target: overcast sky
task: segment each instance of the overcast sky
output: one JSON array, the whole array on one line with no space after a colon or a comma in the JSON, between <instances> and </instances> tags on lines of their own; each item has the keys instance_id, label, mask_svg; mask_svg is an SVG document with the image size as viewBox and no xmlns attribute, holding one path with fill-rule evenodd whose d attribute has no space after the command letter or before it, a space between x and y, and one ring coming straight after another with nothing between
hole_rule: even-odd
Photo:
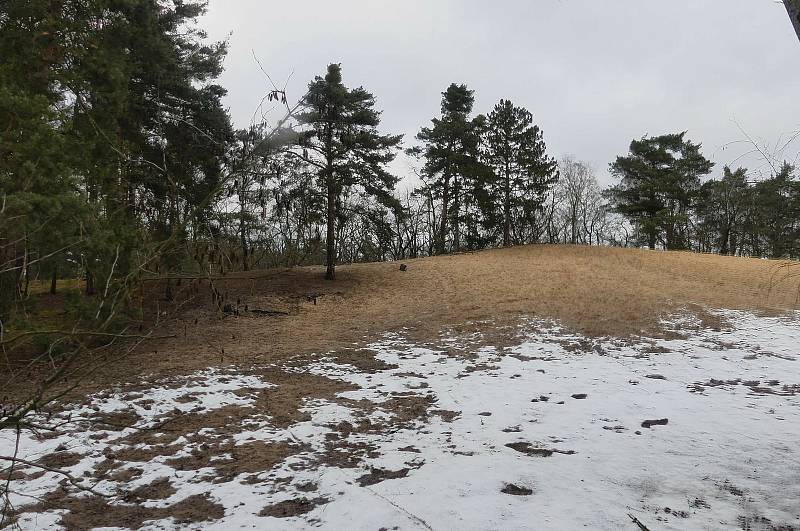
<instances>
[{"instance_id":1,"label":"overcast sky","mask_svg":"<svg viewBox=\"0 0 800 531\"><path fill-rule=\"evenodd\" d=\"M465 83L476 92L476 112L488 112L501 97L528 108L543 130L549 153L557 158L569 154L592 165L601 181L608 183L607 166L617 155L626 153L631 138L686 130L690 139L703 144L706 156L718 163L715 173L725 164L765 167L753 156L736 159L749 149L736 123L758 142L780 145L800 126L800 45L782 4L772 0L450 0L308 0L301 2L250 0L211 0L208 13L200 22L212 39L229 39L230 48L221 82L229 91L226 102L237 127L246 127L269 85L253 57L254 53L278 86L287 83L289 98L301 96L312 77L324 74L327 63L340 61L347 86L361 85L376 95L384 132L405 133L405 146L412 145L415 133L439 112L441 93L451 82ZM784 154L793 159L800 150L800 138ZM408 173L408 162L402 159L393 166L398 173Z\"/></svg>"}]
</instances>

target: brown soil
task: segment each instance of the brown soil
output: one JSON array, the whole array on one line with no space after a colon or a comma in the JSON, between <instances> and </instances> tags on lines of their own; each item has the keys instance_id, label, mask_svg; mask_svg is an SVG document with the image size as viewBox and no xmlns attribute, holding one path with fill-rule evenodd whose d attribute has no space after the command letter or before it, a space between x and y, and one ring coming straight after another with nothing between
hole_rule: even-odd
<instances>
[{"instance_id":1,"label":"brown soil","mask_svg":"<svg viewBox=\"0 0 800 531\"><path fill-rule=\"evenodd\" d=\"M529 456L542 457L549 457L556 453L568 455L576 454L573 450L569 450L549 449L536 447L528 442L507 443L505 446L519 452Z\"/></svg>"},{"instance_id":2,"label":"brown soil","mask_svg":"<svg viewBox=\"0 0 800 531\"><path fill-rule=\"evenodd\" d=\"M177 492L170 482L169 478L164 477L155 480L149 484L141 486L131 491L126 497L126 501L155 500L159 500L168 498Z\"/></svg>"},{"instance_id":3,"label":"brown soil","mask_svg":"<svg viewBox=\"0 0 800 531\"><path fill-rule=\"evenodd\" d=\"M61 489L48 494L37 504L19 508L18 512L39 512L60 509L67 510L59 523L68 530L85 530L101 527L122 527L134 529L141 527L146 520L174 518L178 524L183 524L218 519L224 516L224 507L201 495L190 496L166 508L154 508L135 505L110 504L101 496L73 496Z\"/></svg>"},{"instance_id":4,"label":"brown soil","mask_svg":"<svg viewBox=\"0 0 800 531\"><path fill-rule=\"evenodd\" d=\"M501 492L512 495L521 496L525 496L533 494L533 490L529 488L523 486L519 486L514 484L508 483L501 489Z\"/></svg>"},{"instance_id":5,"label":"brown soil","mask_svg":"<svg viewBox=\"0 0 800 531\"><path fill-rule=\"evenodd\" d=\"M285 501L266 506L259 514L259 516L267 516L281 518L296 516L307 513L314 509L316 506L328 503L327 498L316 498L312 499L304 498L299 498Z\"/></svg>"},{"instance_id":6,"label":"brown soil","mask_svg":"<svg viewBox=\"0 0 800 531\"><path fill-rule=\"evenodd\" d=\"M64 451L56 452L41 457L37 462L37 463L50 468L64 469L75 465L79 463L83 457L80 454Z\"/></svg>"},{"instance_id":7,"label":"brown soil","mask_svg":"<svg viewBox=\"0 0 800 531\"><path fill-rule=\"evenodd\" d=\"M405 468L395 471L376 468L372 468L369 473L362 476L357 479L358 484L363 487L373 485L381 482L385 480L403 478L408 475L409 469Z\"/></svg>"}]
</instances>

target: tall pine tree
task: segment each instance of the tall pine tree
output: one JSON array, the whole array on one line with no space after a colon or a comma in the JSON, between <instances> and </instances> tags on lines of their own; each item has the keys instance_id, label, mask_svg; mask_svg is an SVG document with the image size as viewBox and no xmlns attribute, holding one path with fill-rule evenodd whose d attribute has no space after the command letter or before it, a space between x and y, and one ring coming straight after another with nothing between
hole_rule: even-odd
<instances>
[{"instance_id":1,"label":"tall pine tree","mask_svg":"<svg viewBox=\"0 0 800 531\"><path fill-rule=\"evenodd\" d=\"M421 154L425 157L424 172L431 179L432 195L441 200L441 211L436 239L436 253L443 254L446 250L446 243L450 227L453 233L452 250L459 251L461 243L462 206L464 202L464 192L470 189L469 182L485 172L485 168L479 160L480 130L484 121L484 116L470 117L474 102L474 92L463 85L452 84L442 93L441 116L432 120L431 126L422 128L415 138L422 143L421 147L409 151L413 154Z\"/></svg>"},{"instance_id":2,"label":"tall pine tree","mask_svg":"<svg viewBox=\"0 0 800 531\"><path fill-rule=\"evenodd\" d=\"M606 193L617 211L628 219L636 226L649 248L653 250L660 241L668 249L685 249L688 245L689 211L700 189L700 177L709 173L714 165L700 153L701 146L685 139L685 132L644 138L631 142L629 155L618 157L610 166L610 172L621 181L608 189Z\"/></svg>"},{"instance_id":3,"label":"tall pine tree","mask_svg":"<svg viewBox=\"0 0 800 531\"><path fill-rule=\"evenodd\" d=\"M330 64L324 77L317 77L309 84L308 91L303 101L303 111L296 117L302 130L297 148L291 152L316 168L320 186L324 189L326 200L326 279L334 280L337 259L336 232L343 194L356 187L360 193L374 198L388 206L396 206L397 200L391 193L398 179L387 171L385 166L396 157L396 149L402 139L402 135L384 135L379 132L380 112L375 109L375 97L361 87L350 89L343 84L340 64Z\"/></svg>"},{"instance_id":4,"label":"tall pine tree","mask_svg":"<svg viewBox=\"0 0 800 531\"><path fill-rule=\"evenodd\" d=\"M486 122L484 157L492 171L485 188L488 193L489 214L487 218L490 230L501 228L503 246L513 245L512 230L515 222L523 223L530 220L541 208L548 191L558 179L557 162L547 154L542 132L533 122L532 114L525 108L515 106L511 101L501 99L488 116Z\"/></svg>"}]
</instances>

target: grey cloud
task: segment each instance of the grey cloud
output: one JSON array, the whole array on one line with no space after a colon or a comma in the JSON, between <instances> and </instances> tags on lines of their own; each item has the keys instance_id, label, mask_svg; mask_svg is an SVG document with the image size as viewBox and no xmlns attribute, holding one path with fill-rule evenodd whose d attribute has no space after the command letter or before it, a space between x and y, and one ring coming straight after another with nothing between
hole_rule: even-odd
<instances>
[{"instance_id":1,"label":"grey cloud","mask_svg":"<svg viewBox=\"0 0 800 531\"><path fill-rule=\"evenodd\" d=\"M376 94L386 131L406 133L406 144L412 143L414 134L438 112L440 93L451 82L464 82L476 91L476 111L486 112L502 97L529 108L542 128L551 153L557 157L566 154L588 161L604 180L608 163L626 150L631 138L686 129L691 139L704 143L705 153L721 166L732 161L759 169L764 165L753 155L740 158L748 149L734 119L754 138L775 144L789 132L800 130L800 47L782 4L767 0L499 0L495 2L464 0L262 2L254 0L212 0L202 24L213 39L225 38L230 31L230 52L221 82L229 89L227 104L238 127L247 125L268 84L252 57L254 51L277 84L282 84L293 71L288 87L290 96L299 96L312 76L323 73L328 62L341 62L346 84L361 85ZM785 153L792 159L800 150L800 140ZM394 169L407 173L407 164L400 160Z\"/></svg>"}]
</instances>

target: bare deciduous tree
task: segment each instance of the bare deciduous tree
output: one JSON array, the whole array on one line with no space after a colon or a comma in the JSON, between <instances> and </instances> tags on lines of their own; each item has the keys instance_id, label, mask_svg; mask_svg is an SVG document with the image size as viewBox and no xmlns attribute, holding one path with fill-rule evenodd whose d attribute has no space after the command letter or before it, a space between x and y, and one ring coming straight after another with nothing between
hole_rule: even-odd
<instances>
[{"instance_id":1,"label":"bare deciduous tree","mask_svg":"<svg viewBox=\"0 0 800 531\"><path fill-rule=\"evenodd\" d=\"M590 167L586 164L566 156L559 163L559 170L561 178L558 185L560 189L567 226L569 242L573 244L583 243L582 232L590 215L587 211L591 205L593 196L598 195L596 180Z\"/></svg>"}]
</instances>

